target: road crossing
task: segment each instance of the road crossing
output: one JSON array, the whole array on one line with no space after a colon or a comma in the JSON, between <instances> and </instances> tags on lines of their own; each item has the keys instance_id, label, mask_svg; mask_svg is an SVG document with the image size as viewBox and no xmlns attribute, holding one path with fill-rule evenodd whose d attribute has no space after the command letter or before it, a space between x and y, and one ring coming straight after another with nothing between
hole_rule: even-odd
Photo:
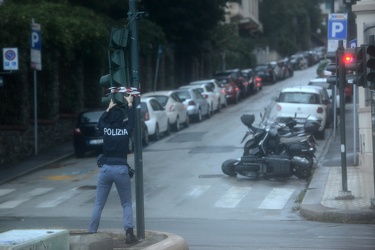
<instances>
[{"instance_id":1,"label":"road crossing","mask_svg":"<svg viewBox=\"0 0 375 250\"><path fill-rule=\"evenodd\" d=\"M263 191L261 196L253 192L253 188L248 186L236 186L230 187L224 192L218 192L213 185L193 185L188 187L179 200L174 197L164 197L163 203L170 207L178 208L182 199L185 207L197 207L193 204L199 204L204 207L215 209L236 209L240 203L249 210L282 210L288 202L295 202L294 199L299 193L298 189L287 187L272 187L262 186ZM0 189L0 216L3 211L27 207L27 210L35 209L40 210L53 208L68 204L72 208L84 205L92 205L95 198L95 190L88 191L77 187L64 190L48 187L42 188L35 188L25 192L16 188L8 188ZM113 185L106 207L114 207L119 208L119 202L114 200L118 199L117 192ZM161 206L156 201L158 197L150 198L146 201L146 207ZM84 199L74 199L80 195L85 195ZM251 200L255 201L250 203L245 200ZM134 201L135 195L132 196ZM159 196L163 196L162 192Z\"/></svg>"}]
</instances>

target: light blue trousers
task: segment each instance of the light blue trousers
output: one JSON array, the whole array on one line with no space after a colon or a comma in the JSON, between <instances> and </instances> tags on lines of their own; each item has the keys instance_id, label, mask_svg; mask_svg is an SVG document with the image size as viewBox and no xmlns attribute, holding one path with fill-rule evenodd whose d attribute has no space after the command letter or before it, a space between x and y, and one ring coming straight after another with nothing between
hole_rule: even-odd
<instances>
[{"instance_id":1,"label":"light blue trousers","mask_svg":"<svg viewBox=\"0 0 375 250\"><path fill-rule=\"evenodd\" d=\"M110 165L104 164L100 169L97 180L96 197L89 228L88 232L92 233L97 232L99 225L102 211L105 205L113 183L115 183L116 188L120 199L123 210L123 218L124 228L125 232L128 228L133 228L133 212L132 208L131 185L130 178L128 172L128 167L125 165Z\"/></svg>"}]
</instances>

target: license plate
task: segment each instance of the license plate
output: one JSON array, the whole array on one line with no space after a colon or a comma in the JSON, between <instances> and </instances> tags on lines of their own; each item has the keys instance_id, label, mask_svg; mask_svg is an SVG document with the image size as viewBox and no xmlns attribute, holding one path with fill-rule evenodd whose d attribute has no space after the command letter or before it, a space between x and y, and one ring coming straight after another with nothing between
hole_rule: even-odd
<instances>
[{"instance_id":1,"label":"license plate","mask_svg":"<svg viewBox=\"0 0 375 250\"><path fill-rule=\"evenodd\" d=\"M299 118L295 119L297 123L305 123L305 119L297 119Z\"/></svg>"},{"instance_id":2,"label":"license plate","mask_svg":"<svg viewBox=\"0 0 375 250\"><path fill-rule=\"evenodd\" d=\"M89 144L92 145L98 145L103 144L103 139L96 139L94 140L89 140Z\"/></svg>"}]
</instances>

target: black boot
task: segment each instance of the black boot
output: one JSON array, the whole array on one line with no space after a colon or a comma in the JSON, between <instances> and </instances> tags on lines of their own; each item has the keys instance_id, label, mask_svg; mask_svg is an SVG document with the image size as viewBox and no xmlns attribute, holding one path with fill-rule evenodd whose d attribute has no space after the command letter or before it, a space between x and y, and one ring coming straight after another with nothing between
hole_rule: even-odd
<instances>
[{"instance_id":1,"label":"black boot","mask_svg":"<svg viewBox=\"0 0 375 250\"><path fill-rule=\"evenodd\" d=\"M126 244L133 244L138 242L138 240L136 236L135 236L133 232L133 228L128 228L126 231Z\"/></svg>"}]
</instances>

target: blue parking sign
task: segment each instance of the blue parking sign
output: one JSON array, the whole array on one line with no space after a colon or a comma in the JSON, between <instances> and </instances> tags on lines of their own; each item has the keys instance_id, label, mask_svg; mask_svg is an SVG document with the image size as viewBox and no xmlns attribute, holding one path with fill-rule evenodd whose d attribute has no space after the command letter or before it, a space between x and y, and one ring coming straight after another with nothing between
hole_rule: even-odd
<instances>
[{"instance_id":1,"label":"blue parking sign","mask_svg":"<svg viewBox=\"0 0 375 250\"><path fill-rule=\"evenodd\" d=\"M336 13L332 13L329 17L328 24L328 40L346 40L347 38L347 14Z\"/></svg>"}]
</instances>

